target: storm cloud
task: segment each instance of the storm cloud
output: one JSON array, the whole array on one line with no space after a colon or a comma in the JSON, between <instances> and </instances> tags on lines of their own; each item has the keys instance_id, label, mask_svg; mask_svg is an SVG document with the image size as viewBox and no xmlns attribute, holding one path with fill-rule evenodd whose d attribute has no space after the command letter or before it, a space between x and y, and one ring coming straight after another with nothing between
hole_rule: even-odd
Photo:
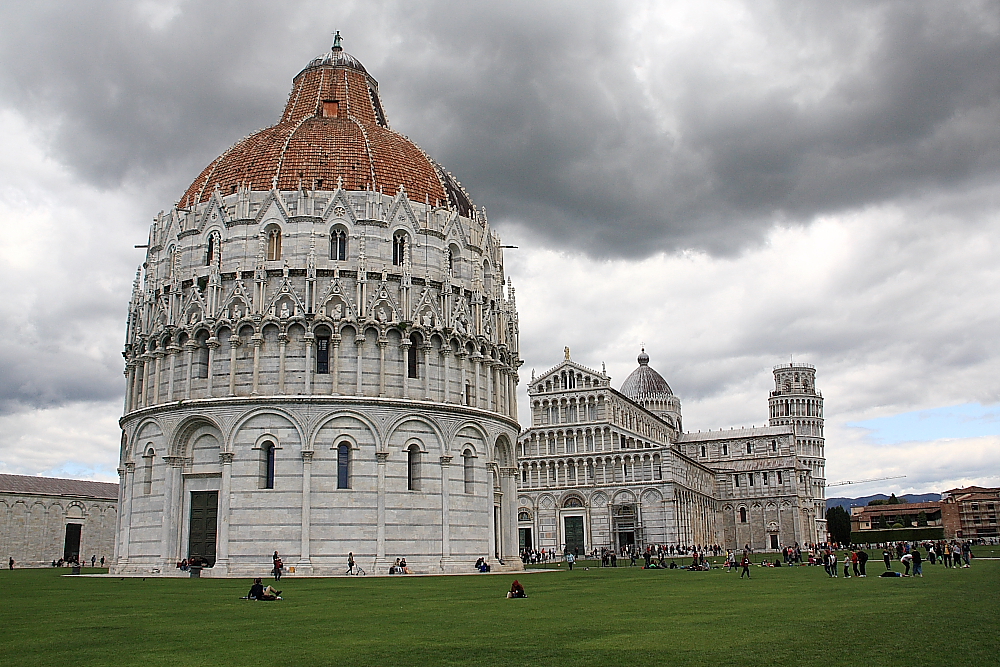
<instances>
[{"instance_id":1,"label":"storm cloud","mask_svg":"<svg viewBox=\"0 0 1000 667\"><path fill-rule=\"evenodd\" d=\"M3 101L51 130L52 150L86 180L105 187L157 173L162 201L173 202L196 172L235 140L276 120L294 73L329 45L328 29L341 29L348 48L380 81L391 123L456 173L496 220L523 226L534 239L603 257L641 257L690 247L728 254L760 241L774 224L803 224L823 215L969 185L997 176L1000 141L1000 21L994 3L864 2L823 5L796 3L534 3L250 3L97 3L22 4L7 8L0 51L5 66L0 78Z\"/></svg>"}]
</instances>

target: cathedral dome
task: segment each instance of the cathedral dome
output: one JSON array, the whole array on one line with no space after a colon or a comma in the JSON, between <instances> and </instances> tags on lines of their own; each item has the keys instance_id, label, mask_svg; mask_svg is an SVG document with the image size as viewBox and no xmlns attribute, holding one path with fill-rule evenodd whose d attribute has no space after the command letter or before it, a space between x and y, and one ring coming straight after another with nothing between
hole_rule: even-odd
<instances>
[{"instance_id":1,"label":"cathedral dome","mask_svg":"<svg viewBox=\"0 0 1000 667\"><path fill-rule=\"evenodd\" d=\"M648 366L649 358L643 349L637 359L639 367L628 376L623 383L620 390L623 395L636 402L640 403L651 400L665 399L673 396L672 391L665 379L656 371Z\"/></svg>"},{"instance_id":2,"label":"cathedral dome","mask_svg":"<svg viewBox=\"0 0 1000 667\"><path fill-rule=\"evenodd\" d=\"M184 193L179 205L187 207L206 201L217 188L223 196L244 188L257 191L309 189L331 191L341 187L348 191L374 190L394 195L402 186L410 200L439 205L451 204L461 215L470 216L473 206L471 199L454 177L430 158L408 138L390 129L380 99L377 82L357 59L342 50L339 34L330 52L313 60L296 76L283 114L276 124L252 134L238 142L209 164Z\"/></svg>"}]
</instances>

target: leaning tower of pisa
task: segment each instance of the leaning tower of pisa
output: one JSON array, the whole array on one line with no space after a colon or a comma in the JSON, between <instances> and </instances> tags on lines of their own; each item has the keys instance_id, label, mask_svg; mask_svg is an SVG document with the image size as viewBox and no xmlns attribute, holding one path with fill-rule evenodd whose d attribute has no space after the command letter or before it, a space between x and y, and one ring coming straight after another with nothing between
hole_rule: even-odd
<instances>
[{"instance_id":1,"label":"leaning tower of pisa","mask_svg":"<svg viewBox=\"0 0 1000 667\"><path fill-rule=\"evenodd\" d=\"M770 426L791 425L795 431L797 456L807 469L800 472L800 483L808 484L812 493L818 541L823 541L826 533L825 517L826 503L825 499L824 402L822 394L817 390L815 380L816 371L814 365L801 363L789 363L775 366L773 370L775 386L769 397Z\"/></svg>"}]
</instances>

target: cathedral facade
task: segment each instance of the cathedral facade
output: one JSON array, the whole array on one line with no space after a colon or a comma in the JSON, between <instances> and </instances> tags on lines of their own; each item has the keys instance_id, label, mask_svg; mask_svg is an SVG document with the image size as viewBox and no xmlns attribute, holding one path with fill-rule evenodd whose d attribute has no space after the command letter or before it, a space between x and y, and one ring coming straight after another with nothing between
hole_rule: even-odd
<instances>
[{"instance_id":1,"label":"cathedral facade","mask_svg":"<svg viewBox=\"0 0 1000 667\"><path fill-rule=\"evenodd\" d=\"M815 388L815 368L806 364L784 364L774 368L775 388L769 399L769 426L694 433L683 429L680 401L660 374L651 368L645 350L638 358L639 366L616 391L607 375L573 362L567 347L563 362L529 382L531 425L517 441L519 548L581 554L604 549L627 551L651 545L749 547L759 551L825 541L823 397Z\"/></svg>"},{"instance_id":2,"label":"cathedral facade","mask_svg":"<svg viewBox=\"0 0 1000 667\"><path fill-rule=\"evenodd\" d=\"M178 560L196 558L208 564L207 577L267 572L275 549L298 575L343 573L349 551L365 567L382 573L395 558L405 557L412 571L441 572L466 569L479 555L517 565L516 477L518 325L513 289L505 278L501 241L460 183L412 142L389 127L375 79L340 46L339 35L331 52L312 61L297 75L280 121L232 146L201 173L173 208L154 217L145 262L136 279L130 306L125 349L127 390L122 427L119 516L113 572L172 573Z\"/></svg>"}]
</instances>

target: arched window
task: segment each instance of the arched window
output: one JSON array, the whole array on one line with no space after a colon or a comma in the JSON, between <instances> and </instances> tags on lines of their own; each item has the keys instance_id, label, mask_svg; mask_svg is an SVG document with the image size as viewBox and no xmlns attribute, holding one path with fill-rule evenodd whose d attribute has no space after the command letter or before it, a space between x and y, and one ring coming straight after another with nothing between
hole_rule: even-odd
<instances>
[{"instance_id":1,"label":"arched window","mask_svg":"<svg viewBox=\"0 0 1000 667\"><path fill-rule=\"evenodd\" d=\"M173 277L174 269L175 269L176 255L177 252L175 246L170 246L167 252L167 259L166 276L168 279Z\"/></svg>"},{"instance_id":2,"label":"arched window","mask_svg":"<svg viewBox=\"0 0 1000 667\"><path fill-rule=\"evenodd\" d=\"M724 455L728 455L728 444L723 444L722 447L722 454Z\"/></svg>"},{"instance_id":3,"label":"arched window","mask_svg":"<svg viewBox=\"0 0 1000 667\"><path fill-rule=\"evenodd\" d=\"M403 232L397 232L393 237L392 260L392 264L396 266L403 266L405 261L407 241L407 235Z\"/></svg>"},{"instance_id":4,"label":"arched window","mask_svg":"<svg viewBox=\"0 0 1000 667\"><path fill-rule=\"evenodd\" d=\"M449 272L453 275L455 275L455 254L452 248L453 247L449 247L447 256L448 268Z\"/></svg>"},{"instance_id":5,"label":"arched window","mask_svg":"<svg viewBox=\"0 0 1000 667\"><path fill-rule=\"evenodd\" d=\"M776 471L777 482L779 485L783 483L781 471Z\"/></svg>"},{"instance_id":6,"label":"arched window","mask_svg":"<svg viewBox=\"0 0 1000 667\"><path fill-rule=\"evenodd\" d=\"M267 249L266 260L271 261L280 260L282 251L282 238L280 228L276 225L270 225L266 231Z\"/></svg>"},{"instance_id":7,"label":"arched window","mask_svg":"<svg viewBox=\"0 0 1000 667\"><path fill-rule=\"evenodd\" d=\"M276 447L272 442L268 441L263 444L261 454L261 473L260 480L261 484L260 488L267 489L273 489L275 480L275 461Z\"/></svg>"},{"instance_id":8,"label":"arched window","mask_svg":"<svg viewBox=\"0 0 1000 667\"><path fill-rule=\"evenodd\" d=\"M740 487L740 476L741 475L738 474L734 475L734 486L736 487Z\"/></svg>"},{"instance_id":9,"label":"arched window","mask_svg":"<svg viewBox=\"0 0 1000 667\"><path fill-rule=\"evenodd\" d=\"M707 448L703 445L700 449L700 454L702 458L706 457L707 453Z\"/></svg>"},{"instance_id":10,"label":"arched window","mask_svg":"<svg viewBox=\"0 0 1000 667\"><path fill-rule=\"evenodd\" d=\"M218 232L213 232L209 234L206 260L206 265L210 266L219 264L221 259L221 238Z\"/></svg>"},{"instance_id":11,"label":"arched window","mask_svg":"<svg viewBox=\"0 0 1000 667\"><path fill-rule=\"evenodd\" d=\"M407 349L407 378L418 378L418 349L421 343L420 337L415 333L410 335L410 345Z\"/></svg>"},{"instance_id":12,"label":"arched window","mask_svg":"<svg viewBox=\"0 0 1000 667\"><path fill-rule=\"evenodd\" d=\"M474 485L475 481L474 468L474 457L471 450L466 450L463 454L464 478L464 492L470 494L474 493Z\"/></svg>"},{"instance_id":13,"label":"arched window","mask_svg":"<svg viewBox=\"0 0 1000 667\"><path fill-rule=\"evenodd\" d=\"M747 523L747 511L745 507L740 507L739 509L740 523Z\"/></svg>"},{"instance_id":14,"label":"arched window","mask_svg":"<svg viewBox=\"0 0 1000 667\"><path fill-rule=\"evenodd\" d=\"M143 493L147 495L151 493L153 469L154 450L150 447L143 456Z\"/></svg>"},{"instance_id":15,"label":"arched window","mask_svg":"<svg viewBox=\"0 0 1000 667\"><path fill-rule=\"evenodd\" d=\"M337 449L337 489L343 489L351 488L349 482L350 448L349 444L345 442L340 444Z\"/></svg>"},{"instance_id":16,"label":"arched window","mask_svg":"<svg viewBox=\"0 0 1000 667\"><path fill-rule=\"evenodd\" d=\"M753 453L753 445L751 442L747 442L746 445L746 453L750 454Z\"/></svg>"},{"instance_id":17,"label":"arched window","mask_svg":"<svg viewBox=\"0 0 1000 667\"><path fill-rule=\"evenodd\" d=\"M524 521L526 522L531 521L531 516L529 512L525 511L518 512L518 521Z\"/></svg>"},{"instance_id":18,"label":"arched window","mask_svg":"<svg viewBox=\"0 0 1000 667\"><path fill-rule=\"evenodd\" d=\"M339 261L343 261L347 259L347 233L343 230L337 229L332 232L330 239L330 259Z\"/></svg>"},{"instance_id":19,"label":"arched window","mask_svg":"<svg viewBox=\"0 0 1000 667\"><path fill-rule=\"evenodd\" d=\"M769 476L767 471L763 471L762 474L762 484L764 485L768 485L769 483Z\"/></svg>"},{"instance_id":20,"label":"arched window","mask_svg":"<svg viewBox=\"0 0 1000 667\"><path fill-rule=\"evenodd\" d=\"M419 490L420 470L420 450L418 444L412 444L407 449L407 490Z\"/></svg>"}]
</instances>

